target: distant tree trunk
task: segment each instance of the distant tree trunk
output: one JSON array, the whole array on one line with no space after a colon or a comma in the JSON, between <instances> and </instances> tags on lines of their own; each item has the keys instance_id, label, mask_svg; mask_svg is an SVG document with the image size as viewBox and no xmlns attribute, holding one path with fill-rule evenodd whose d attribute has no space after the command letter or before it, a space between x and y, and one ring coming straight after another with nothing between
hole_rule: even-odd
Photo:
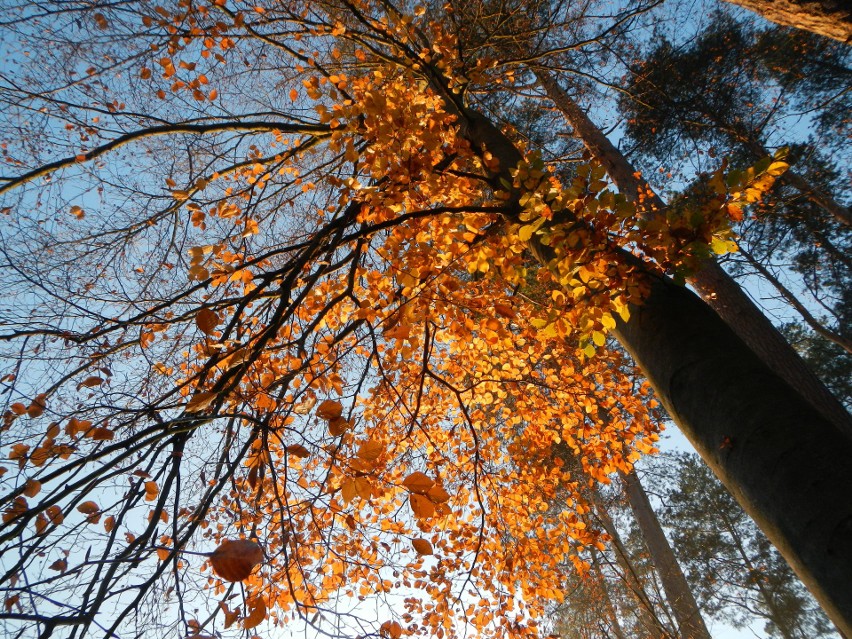
<instances>
[{"instance_id":1,"label":"distant tree trunk","mask_svg":"<svg viewBox=\"0 0 852 639\"><path fill-rule=\"evenodd\" d=\"M606 579L601 570L597 551L593 547L592 552L592 565L598 584L608 619L609 622L616 639L627 639L621 626L616 608L609 594L606 582Z\"/></svg>"},{"instance_id":2,"label":"distant tree trunk","mask_svg":"<svg viewBox=\"0 0 852 639\"><path fill-rule=\"evenodd\" d=\"M709 259L703 264L701 269L690 277L689 282L701 297L734 331L740 338L780 376L825 416L852 438L852 418L840 402L811 371L799 355L740 287L715 260ZM641 198L653 209L662 210L666 205L652 189L620 151L590 119L579 105L573 101L552 75L544 71L536 71L537 78L549 97L596 160L600 162L621 193L633 200Z\"/></svg>"},{"instance_id":3,"label":"distant tree trunk","mask_svg":"<svg viewBox=\"0 0 852 639\"><path fill-rule=\"evenodd\" d=\"M805 30L852 45L852 10L848 1L844 0L727 0L727 1L760 14L763 18L781 25Z\"/></svg>"},{"instance_id":4,"label":"distant tree trunk","mask_svg":"<svg viewBox=\"0 0 852 639\"><path fill-rule=\"evenodd\" d=\"M659 576L669 604L677 621L682 639L712 639L697 604L679 564L636 474L634 469L629 473L621 474L629 504L641 531L646 546Z\"/></svg>"},{"instance_id":5,"label":"distant tree trunk","mask_svg":"<svg viewBox=\"0 0 852 639\"><path fill-rule=\"evenodd\" d=\"M642 583L631 562L620 535L603 503L600 493L593 489L591 497L599 522L610 537L616 559L628 588L636 600L639 607L637 614L642 625L648 632L650 636L671 637L671 633L664 623L657 617L654 607Z\"/></svg>"}]
</instances>

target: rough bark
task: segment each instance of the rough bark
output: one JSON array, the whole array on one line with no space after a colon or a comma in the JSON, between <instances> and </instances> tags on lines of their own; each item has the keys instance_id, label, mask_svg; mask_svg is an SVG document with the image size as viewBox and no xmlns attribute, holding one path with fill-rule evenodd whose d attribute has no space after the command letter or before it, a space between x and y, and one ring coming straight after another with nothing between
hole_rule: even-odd
<instances>
[{"instance_id":1,"label":"rough bark","mask_svg":"<svg viewBox=\"0 0 852 639\"><path fill-rule=\"evenodd\" d=\"M646 546L659 576L669 604L677 622L682 639L712 639L697 604L675 555L652 508L649 500L634 470L629 473L621 474L629 504L642 534Z\"/></svg>"},{"instance_id":2,"label":"rough bark","mask_svg":"<svg viewBox=\"0 0 852 639\"><path fill-rule=\"evenodd\" d=\"M812 372L804 361L742 289L714 259L706 261L700 270L689 278L689 282L701 297L734 331L753 351L815 407L852 438L852 418L839 401ZM545 71L538 71L536 76L550 99L563 115L590 152L601 164L620 191L632 200L642 197L651 210L662 210L665 204L618 149L559 85L555 78Z\"/></svg>"},{"instance_id":3,"label":"rough bark","mask_svg":"<svg viewBox=\"0 0 852 639\"><path fill-rule=\"evenodd\" d=\"M759 358L710 307L687 289L654 272L647 272L651 290L641 306L633 308L629 322L620 322L614 333L645 373L668 412L705 461L781 553L841 631L852 637L852 463L852 440ZM488 150L501 167L492 177L496 189L502 180L512 180L509 172L521 159L520 153L499 129L481 114L457 103L462 133L476 149ZM532 239L528 248L544 264L548 263L551 249ZM510 194L506 215L510 222L518 222L518 193ZM452 101L452 93L445 89L444 96Z\"/></svg>"},{"instance_id":4,"label":"rough bark","mask_svg":"<svg viewBox=\"0 0 852 639\"><path fill-rule=\"evenodd\" d=\"M849 4L843 0L726 0L731 3L755 12L768 20L784 26L792 27L808 31L846 43L852 43L852 11Z\"/></svg>"}]
</instances>

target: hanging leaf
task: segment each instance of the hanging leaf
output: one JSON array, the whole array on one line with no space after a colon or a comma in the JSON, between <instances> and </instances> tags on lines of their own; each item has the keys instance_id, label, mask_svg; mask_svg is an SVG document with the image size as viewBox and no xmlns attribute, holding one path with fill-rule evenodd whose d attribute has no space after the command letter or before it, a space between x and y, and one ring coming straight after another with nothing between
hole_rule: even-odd
<instances>
[{"instance_id":1,"label":"hanging leaf","mask_svg":"<svg viewBox=\"0 0 852 639\"><path fill-rule=\"evenodd\" d=\"M220 322L219 316L215 312L208 308L203 308L198 311L195 317L196 324L202 332L208 335L212 335L216 332L216 328Z\"/></svg>"},{"instance_id":2,"label":"hanging leaf","mask_svg":"<svg viewBox=\"0 0 852 639\"><path fill-rule=\"evenodd\" d=\"M254 628L264 620L266 616L266 600L262 597L258 597L248 604L251 611L249 615L244 619L243 626L246 630Z\"/></svg>"},{"instance_id":3,"label":"hanging leaf","mask_svg":"<svg viewBox=\"0 0 852 639\"><path fill-rule=\"evenodd\" d=\"M420 555L433 555L433 549L431 543L427 540L420 538L412 540L412 545L416 552Z\"/></svg>"},{"instance_id":4,"label":"hanging leaf","mask_svg":"<svg viewBox=\"0 0 852 639\"><path fill-rule=\"evenodd\" d=\"M291 444L286 447L287 453L291 454L299 458L306 458L310 456L309 450L304 446L300 444Z\"/></svg>"},{"instance_id":5,"label":"hanging leaf","mask_svg":"<svg viewBox=\"0 0 852 639\"><path fill-rule=\"evenodd\" d=\"M217 394L212 392L201 392L196 394L195 394L185 407L185 411L188 413L199 412L211 406L214 402L216 400Z\"/></svg>"},{"instance_id":6,"label":"hanging leaf","mask_svg":"<svg viewBox=\"0 0 852 639\"><path fill-rule=\"evenodd\" d=\"M351 424L345 419L339 416L338 418L331 420L328 425L329 434L336 437L344 434L350 428Z\"/></svg>"},{"instance_id":7,"label":"hanging leaf","mask_svg":"<svg viewBox=\"0 0 852 639\"><path fill-rule=\"evenodd\" d=\"M383 446L374 440L369 440L362 443L357 452L357 455L360 459L371 462L376 460L383 453Z\"/></svg>"},{"instance_id":8,"label":"hanging leaf","mask_svg":"<svg viewBox=\"0 0 852 639\"><path fill-rule=\"evenodd\" d=\"M92 388L98 386L103 383L104 380L98 376L89 376L78 385L78 389L84 387L88 388Z\"/></svg>"},{"instance_id":9,"label":"hanging leaf","mask_svg":"<svg viewBox=\"0 0 852 639\"><path fill-rule=\"evenodd\" d=\"M317 407L316 416L322 419L331 421L341 417L342 413L342 405L340 402L333 400L325 400Z\"/></svg>"},{"instance_id":10,"label":"hanging leaf","mask_svg":"<svg viewBox=\"0 0 852 639\"><path fill-rule=\"evenodd\" d=\"M31 418L35 418L41 416L45 409L47 395L44 393L37 395L33 401L27 409L27 415Z\"/></svg>"},{"instance_id":11,"label":"hanging leaf","mask_svg":"<svg viewBox=\"0 0 852 639\"><path fill-rule=\"evenodd\" d=\"M410 505L414 514L417 518L424 519L431 517L435 514L435 505L425 496L413 493L409 495Z\"/></svg>"},{"instance_id":12,"label":"hanging leaf","mask_svg":"<svg viewBox=\"0 0 852 639\"><path fill-rule=\"evenodd\" d=\"M145 500L150 502L155 501L159 493L159 488L156 482L152 481L144 481L145 495Z\"/></svg>"},{"instance_id":13,"label":"hanging leaf","mask_svg":"<svg viewBox=\"0 0 852 639\"><path fill-rule=\"evenodd\" d=\"M444 503L450 499L450 495L442 486L435 484L426 494L429 499L434 503Z\"/></svg>"},{"instance_id":14,"label":"hanging leaf","mask_svg":"<svg viewBox=\"0 0 852 639\"><path fill-rule=\"evenodd\" d=\"M263 559L263 552L260 546L256 542L248 540L224 540L216 550L210 555L210 560L214 573L224 580L233 582L245 580L251 573L255 566L261 563Z\"/></svg>"},{"instance_id":15,"label":"hanging leaf","mask_svg":"<svg viewBox=\"0 0 852 639\"><path fill-rule=\"evenodd\" d=\"M40 492L41 488L41 482L37 480L30 478L25 482L23 490L23 494L28 497L34 497Z\"/></svg>"},{"instance_id":16,"label":"hanging leaf","mask_svg":"<svg viewBox=\"0 0 852 639\"><path fill-rule=\"evenodd\" d=\"M424 495L428 493L430 489L434 486L435 482L424 473L419 471L418 471L408 475L403 482L403 486L408 490L413 493Z\"/></svg>"}]
</instances>

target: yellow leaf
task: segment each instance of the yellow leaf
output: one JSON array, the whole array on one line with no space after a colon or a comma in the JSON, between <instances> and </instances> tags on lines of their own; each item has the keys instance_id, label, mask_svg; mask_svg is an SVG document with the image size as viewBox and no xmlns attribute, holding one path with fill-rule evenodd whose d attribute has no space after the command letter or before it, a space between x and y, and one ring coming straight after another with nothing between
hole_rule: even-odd
<instances>
[{"instance_id":1,"label":"yellow leaf","mask_svg":"<svg viewBox=\"0 0 852 639\"><path fill-rule=\"evenodd\" d=\"M605 342L606 338L603 332L597 331L592 331L592 338L594 342L597 346L603 346Z\"/></svg>"},{"instance_id":2,"label":"yellow leaf","mask_svg":"<svg viewBox=\"0 0 852 639\"><path fill-rule=\"evenodd\" d=\"M413 493L424 495L426 495L434 485L436 483L424 473L418 471L411 474L402 482L404 487Z\"/></svg>"},{"instance_id":3,"label":"yellow leaf","mask_svg":"<svg viewBox=\"0 0 852 639\"><path fill-rule=\"evenodd\" d=\"M412 545L416 552L420 555L433 555L433 549L431 543L427 540L420 538L412 540Z\"/></svg>"}]
</instances>

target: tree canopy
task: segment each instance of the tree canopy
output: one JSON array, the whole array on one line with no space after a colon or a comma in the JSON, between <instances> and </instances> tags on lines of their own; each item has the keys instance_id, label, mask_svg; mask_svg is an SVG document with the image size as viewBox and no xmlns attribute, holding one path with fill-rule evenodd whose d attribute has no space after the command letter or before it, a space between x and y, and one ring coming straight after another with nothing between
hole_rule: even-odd
<instances>
[{"instance_id":1,"label":"tree canopy","mask_svg":"<svg viewBox=\"0 0 852 639\"><path fill-rule=\"evenodd\" d=\"M732 222L788 168L780 156L730 177L721 164L709 179L712 195L699 211L675 208L653 215L610 186L599 163L560 156L558 142L534 146L514 107L525 100L521 49L511 55L503 40L537 39L549 56L575 50L604 59L607 39L629 27L645 5L585 9L553 3L392 3L372 0L244 3L179 1L174 3L10 4L3 22L2 225L2 448L2 619L7 633L124 636L167 632L200 637L304 620L326 635L447 636L469 625L486 635L536 636L543 603L565 597L559 576L566 562L587 570L587 552L606 538L587 523L584 485L622 469L653 448L658 434L649 384L637 380L632 361L607 341L616 332L646 366L642 340L658 330L640 319L664 310L653 301L687 294L667 277L682 277L709 255L734 250ZM848 442L817 416L808 435L840 460L822 473L829 479L848 476ZM744 498L759 505L776 498L746 477L761 465L746 459L728 477L746 476ZM797 397L769 379L774 409L797 419ZM717 350L744 348L719 327ZM743 375L760 375L762 363L746 356ZM664 399L678 396L646 370ZM795 525L789 534L795 557L803 534ZM380 601L372 611L357 605L369 596ZM578 460L583 474L573 473L566 454Z\"/></svg>"}]
</instances>

